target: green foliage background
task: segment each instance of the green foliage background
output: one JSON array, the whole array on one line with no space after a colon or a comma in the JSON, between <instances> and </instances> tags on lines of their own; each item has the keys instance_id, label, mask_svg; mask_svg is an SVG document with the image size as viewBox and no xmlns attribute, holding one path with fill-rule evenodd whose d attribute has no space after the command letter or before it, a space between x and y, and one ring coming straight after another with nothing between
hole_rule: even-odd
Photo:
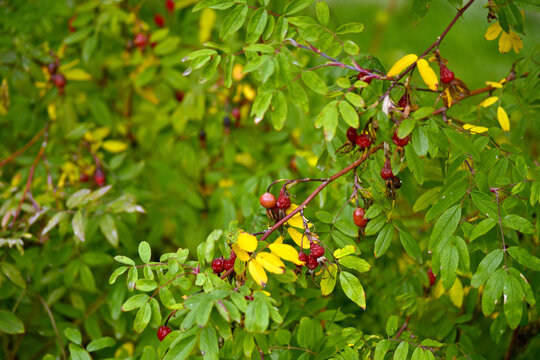
<instances>
[{"instance_id":1,"label":"green foliage background","mask_svg":"<svg viewBox=\"0 0 540 360\"><path fill-rule=\"evenodd\" d=\"M214 79L200 85L200 72L182 76L188 65L180 59L200 47L201 12L192 13L193 1L177 1L177 9L169 15L162 1L123 1L115 2L43 0L39 1L0 1L0 77L8 83L9 107L6 114L0 114L0 159L6 159L45 127L49 136L45 156L35 168L31 193L40 211L27 197L17 221L11 225L42 140L0 169L0 241L0 309L3 320L1 358L59 358L62 348L75 359L87 358L78 346L108 336L113 345L93 354L94 358L154 356L147 346L157 347L154 324L138 335L132 329L134 315L121 314L121 306L130 295L123 279L110 286L108 279L115 267L113 257L120 254L136 258L140 241L147 241L156 255L187 247L196 261L197 248L214 229L227 229L234 219L245 231L256 232L267 227L267 218L257 199L273 180L328 176L351 162L352 156L314 164L327 149L322 130L313 128L314 119L328 100L311 92L308 115L291 103L283 130L275 131L268 117L256 126L246 112L228 131L222 122L234 106L226 100L235 97ZM337 308L341 327L355 327L354 350L360 349L360 337L372 351L363 356L372 356L390 315L400 316L400 326L409 314L407 306L421 310L415 320L415 336L444 342L446 336L461 342L460 348L475 358L492 358L493 353L505 354L514 331L502 325L502 336L489 336L494 319L483 315L477 303L478 290L467 286L463 308L454 307L446 295L437 300L425 289L431 258L425 250L433 222L424 223L424 213L411 210L422 193L443 181L429 171L422 189L407 169L391 217L402 220L422 245L424 262L414 264L395 239L386 255L374 260L372 236L357 245L363 256L373 265L370 272L359 276L367 292L367 311L361 310L340 291L326 298L308 277L306 288L285 291L272 283L277 294L294 293L278 305L285 322L282 326L296 338L299 328L316 327L306 319L320 313L322 321L331 322ZM477 1L455 25L440 46L454 73L473 89L485 86L485 81L500 81L518 59L527 58L530 83L517 90L527 92L504 96L514 127L504 140L521 151L530 168L538 158L538 44L540 40L540 16L532 11L526 13L524 47L520 53L499 54L496 41L487 42L483 37L487 27L485 1ZM426 16L414 21L417 6L430 1L329 1L332 28L351 21L365 24L363 33L346 36L359 44L360 56L372 54L388 69L404 54L424 52L455 14L455 1L435 0ZM116 153L105 150L99 140L91 144L112 188L98 199L72 197L72 207L65 201L82 189L98 190L94 184L79 182L80 172L96 165L83 135L99 128L109 129L106 139L127 143L127 150ZM351 176L327 187L305 212L312 221L321 220L321 209L335 216L351 194ZM69 80L62 97L42 70L59 50L63 41L68 44L61 59L62 66L78 59L77 67L92 77L85 81ZM155 13L163 14L169 33L163 39L178 39L159 49L140 51L131 45L139 17L145 32L154 33L157 29L152 19ZM536 227L524 235L512 230L508 237L514 246L522 240L530 254L538 255L538 206L528 206L526 201L515 208ZM485 246L471 252L471 269L475 269L497 236L497 226L485 236ZM474 122L470 109L480 101L473 97L456 106L452 116ZM539 328L536 308L525 305L521 328ZM533 358L540 350L537 332L531 331L529 346L521 358ZM317 185L303 184L295 186L293 202L301 202ZM72 231L72 220L80 211L86 239L80 242ZM539 273L519 267L526 274L534 294L538 294L540 283ZM244 29L225 43L238 52L244 44ZM225 15L219 11L209 40L220 44L218 33ZM50 232L42 233L52 217L63 210L67 216ZM344 144L346 126L342 121L330 148ZM332 67L322 75L328 85L344 72ZM295 358L308 353L275 350L275 358ZM312 53L302 52L299 60L313 65L319 63ZM152 89L157 102L148 101L137 89ZM339 218L350 222L353 206L347 206ZM272 1L270 7L279 13L287 1ZM241 81L257 90L258 82L248 76ZM339 342L342 358L356 358ZM67 21L77 12L73 25L78 31L70 34ZM152 58L157 62L141 73L137 69ZM495 110L483 115L496 127ZM321 233L334 231L333 225L319 224ZM62 173L74 176L60 187ZM525 10L538 10L537 6L519 2ZM301 14L315 17L314 5ZM182 103L174 97L177 91L185 93ZM372 166L373 170L384 161L380 155ZM110 233L116 227L118 244ZM47 108L53 104L56 120ZM500 139L503 135L499 132L489 133ZM12 319L8 312L14 313L21 321ZM67 163L75 164L75 170L66 168ZM282 346L300 345L285 341Z\"/></svg>"}]
</instances>

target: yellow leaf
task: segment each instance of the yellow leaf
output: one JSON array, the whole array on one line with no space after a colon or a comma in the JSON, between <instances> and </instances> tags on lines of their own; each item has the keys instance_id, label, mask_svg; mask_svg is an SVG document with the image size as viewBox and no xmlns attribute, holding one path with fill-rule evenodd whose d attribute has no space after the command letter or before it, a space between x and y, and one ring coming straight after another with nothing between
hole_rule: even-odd
<instances>
[{"instance_id":1,"label":"yellow leaf","mask_svg":"<svg viewBox=\"0 0 540 360\"><path fill-rule=\"evenodd\" d=\"M79 64L80 60L78 59L76 59L68 63L64 64L60 66L59 71L64 74L74 67Z\"/></svg>"},{"instance_id":2,"label":"yellow leaf","mask_svg":"<svg viewBox=\"0 0 540 360\"><path fill-rule=\"evenodd\" d=\"M105 126L98 128L97 129L92 131L90 135L92 141L99 141L103 139L109 135L110 133L110 128ZM88 134L88 133L89 132L85 133Z\"/></svg>"},{"instance_id":3,"label":"yellow leaf","mask_svg":"<svg viewBox=\"0 0 540 360\"><path fill-rule=\"evenodd\" d=\"M309 249L310 247L309 241L306 236L305 238L302 233L298 232L295 228L288 228L287 230L289 234L293 240L297 245L302 247L304 249Z\"/></svg>"},{"instance_id":4,"label":"yellow leaf","mask_svg":"<svg viewBox=\"0 0 540 360\"><path fill-rule=\"evenodd\" d=\"M485 84L493 88L501 88L504 86L501 83L492 81L486 81Z\"/></svg>"},{"instance_id":5,"label":"yellow leaf","mask_svg":"<svg viewBox=\"0 0 540 360\"><path fill-rule=\"evenodd\" d=\"M151 88L139 89L141 88L136 88L136 92L148 101L155 105L159 104L159 100L154 93L153 89Z\"/></svg>"},{"instance_id":6,"label":"yellow leaf","mask_svg":"<svg viewBox=\"0 0 540 360\"><path fill-rule=\"evenodd\" d=\"M243 93L245 98L250 101L254 101L253 100L255 97L256 93L254 89L250 86L249 85L245 85L243 89Z\"/></svg>"},{"instance_id":7,"label":"yellow leaf","mask_svg":"<svg viewBox=\"0 0 540 360\"><path fill-rule=\"evenodd\" d=\"M244 250L240 248L237 244L232 244L231 247L234 252L237 256L238 259L245 262L249 260L250 259L250 255Z\"/></svg>"},{"instance_id":8,"label":"yellow leaf","mask_svg":"<svg viewBox=\"0 0 540 360\"><path fill-rule=\"evenodd\" d=\"M437 281L437 282L434 288L433 289L432 293L435 298L438 298L443 295L445 291L443 286L442 281Z\"/></svg>"},{"instance_id":9,"label":"yellow leaf","mask_svg":"<svg viewBox=\"0 0 540 360\"><path fill-rule=\"evenodd\" d=\"M340 249L336 249L333 254L334 256L334 258L338 259L348 255L354 254L356 251L357 250L355 246L351 245L346 245L346 246Z\"/></svg>"},{"instance_id":10,"label":"yellow leaf","mask_svg":"<svg viewBox=\"0 0 540 360\"><path fill-rule=\"evenodd\" d=\"M286 244L277 243L269 244L269 247L273 254L274 254L285 260L292 262L297 265L304 265L304 262L299 260L299 254L297 250L293 246Z\"/></svg>"},{"instance_id":11,"label":"yellow leaf","mask_svg":"<svg viewBox=\"0 0 540 360\"><path fill-rule=\"evenodd\" d=\"M499 98L495 96L491 96L493 97L489 97L482 101L479 105L480 106L485 108L490 106L496 102L497 102Z\"/></svg>"},{"instance_id":12,"label":"yellow leaf","mask_svg":"<svg viewBox=\"0 0 540 360\"><path fill-rule=\"evenodd\" d=\"M499 35L501 33L502 29L498 21L489 26L484 36L486 40L490 41L496 39Z\"/></svg>"},{"instance_id":13,"label":"yellow leaf","mask_svg":"<svg viewBox=\"0 0 540 360\"><path fill-rule=\"evenodd\" d=\"M336 265L332 264L327 267L327 268L325 272L323 273L320 284L322 296L326 296L332 293L334 289L336 283L337 275L337 269Z\"/></svg>"},{"instance_id":14,"label":"yellow leaf","mask_svg":"<svg viewBox=\"0 0 540 360\"><path fill-rule=\"evenodd\" d=\"M64 75L67 80L71 80L80 81L90 80L92 78L90 74L89 74L83 70L78 68L75 68L64 72Z\"/></svg>"},{"instance_id":15,"label":"yellow leaf","mask_svg":"<svg viewBox=\"0 0 540 360\"><path fill-rule=\"evenodd\" d=\"M519 53L519 51L523 49L523 44L521 39L519 35L514 32L511 31L511 37L512 47L515 53Z\"/></svg>"},{"instance_id":16,"label":"yellow leaf","mask_svg":"<svg viewBox=\"0 0 540 360\"><path fill-rule=\"evenodd\" d=\"M234 65L233 68L232 76L235 81L241 81L244 76L243 71L243 67L242 65L237 63L237 64Z\"/></svg>"},{"instance_id":17,"label":"yellow leaf","mask_svg":"<svg viewBox=\"0 0 540 360\"><path fill-rule=\"evenodd\" d=\"M472 133L475 134L483 133L489 130L488 128L474 125L472 124L464 124L463 127L466 131L467 130Z\"/></svg>"},{"instance_id":18,"label":"yellow leaf","mask_svg":"<svg viewBox=\"0 0 540 360\"><path fill-rule=\"evenodd\" d=\"M408 54L403 57L395 63L387 74L388 78L399 74L404 70L411 65L418 59L417 55L413 54Z\"/></svg>"},{"instance_id":19,"label":"yellow leaf","mask_svg":"<svg viewBox=\"0 0 540 360\"><path fill-rule=\"evenodd\" d=\"M239 247L248 252L253 252L257 248L257 244L258 240L255 236L245 232L245 231L241 230L237 238L237 243Z\"/></svg>"},{"instance_id":20,"label":"yellow leaf","mask_svg":"<svg viewBox=\"0 0 540 360\"><path fill-rule=\"evenodd\" d=\"M497 115L499 123L503 131L509 131L510 129L510 124L508 116L506 112L503 108L499 106L497 111Z\"/></svg>"},{"instance_id":21,"label":"yellow leaf","mask_svg":"<svg viewBox=\"0 0 540 360\"><path fill-rule=\"evenodd\" d=\"M511 35L503 31L499 39L499 52L501 53L505 53L509 52L512 47L512 39Z\"/></svg>"},{"instance_id":22,"label":"yellow leaf","mask_svg":"<svg viewBox=\"0 0 540 360\"><path fill-rule=\"evenodd\" d=\"M298 212L285 223L287 224L294 227L302 229L304 228L304 225L300 212ZM291 203L291 205L286 211L286 215L290 214L293 211L299 206L295 205L297 204ZM312 228L312 223L308 222L308 228Z\"/></svg>"},{"instance_id":23,"label":"yellow leaf","mask_svg":"<svg viewBox=\"0 0 540 360\"><path fill-rule=\"evenodd\" d=\"M417 66L421 76L426 85L432 90L435 91L438 89L438 80L437 76L433 70L425 59L421 59L417 61Z\"/></svg>"},{"instance_id":24,"label":"yellow leaf","mask_svg":"<svg viewBox=\"0 0 540 360\"><path fill-rule=\"evenodd\" d=\"M279 236L274 242L273 244L283 244L283 236Z\"/></svg>"},{"instance_id":25,"label":"yellow leaf","mask_svg":"<svg viewBox=\"0 0 540 360\"><path fill-rule=\"evenodd\" d=\"M105 140L102 145L103 149L111 153L118 153L122 152L126 150L128 146L126 143L116 140Z\"/></svg>"},{"instance_id":26,"label":"yellow leaf","mask_svg":"<svg viewBox=\"0 0 540 360\"><path fill-rule=\"evenodd\" d=\"M124 358L132 355L134 350L134 346L132 342L126 342L120 347L116 350L115 354L115 358Z\"/></svg>"},{"instance_id":27,"label":"yellow leaf","mask_svg":"<svg viewBox=\"0 0 540 360\"><path fill-rule=\"evenodd\" d=\"M47 111L50 119L53 120L53 121L57 119L57 115L56 106L54 103L49 103L47 106Z\"/></svg>"},{"instance_id":28,"label":"yellow leaf","mask_svg":"<svg viewBox=\"0 0 540 360\"><path fill-rule=\"evenodd\" d=\"M285 266L279 257L274 254L266 252L261 252L256 255L256 261L264 267L268 271L272 273L279 274L283 274L285 271Z\"/></svg>"},{"instance_id":29,"label":"yellow leaf","mask_svg":"<svg viewBox=\"0 0 540 360\"><path fill-rule=\"evenodd\" d=\"M249 261L248 266L249 273L250 273L255 282L264 287L266 285L267 281L268 280L267 275L263 268L258 262L253 259L253 260Z\"/></svg>"},{"instance_id":30,"label":"yellow leaf","mask_svg":"<svg viewBox=\"0 0 540 360\"><path fill-rule=\"evenodd\" d=\"M448 293L451 301L456 307L461 308L463 301L463 297L464 293L462 284L459 278L457 278L454 284Z\"/></svg>"},{"instance_id":31,"label":"yellow leaf","mask_svg":"<svg viewBox=\"0 0 540 360\"><path fill-rule=\"evenodd\" d=\"M216 18L217 16L215 10L209 8L206 8L201 12L201 16L199 22L199 35L198 33L199 43L201 44L209 40L213 29L215 24Z\"/></svg>"}]
</instances>

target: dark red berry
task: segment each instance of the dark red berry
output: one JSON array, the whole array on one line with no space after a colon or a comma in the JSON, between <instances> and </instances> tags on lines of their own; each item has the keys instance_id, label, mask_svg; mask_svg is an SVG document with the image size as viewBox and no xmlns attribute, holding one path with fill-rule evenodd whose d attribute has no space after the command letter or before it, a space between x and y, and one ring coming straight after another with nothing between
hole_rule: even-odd
<instances>
[{"instance_id":1,"label":"dark red berry","mask_svg":"<svg viewBox=\"0 0 540 360\"><path fill-rule=\"evenodd\" d=\"M236 121L240 120L241 116L240 108L236 107L232 109L231 114L232 117L235 118Z\"/></svg>"},{"instance_id":2,"label":"dark red berry","mask_svg":"<svg viewBox=\"0 0 540 360\"><path fill-rule=\"evenodd\" d=\"M318 266L318 264L317 257L316 257L311 254L307 256L307 258L306 265L309 270L313 270L317 268Z\"/></svg>"},{"instance_id":3,"label":"dark red berry","mask_svg":"<svg viewBox=\"0 0 540 360\"><path fill-rule=\"evenodd\" d=\"M165 2L165 6L167 10L171 13L174 11L175 7L175 5L174 0L166 0Z\"/></svg>"},{"instance_id":4,"label":"dark red berry","mask_svg":"<svg viewBox=\"0 0 540 360\"><path fill-rule=\"evenodd\" d=\"M50 74L55 74L58 69L58 65L59 65L57 61L53 61L47 65L48 70Z\"/></svg>"},{"instance_id":5,"label":"dark red berry","mask_svg":"<svg viewBox=\"0 0 540 360\"><path fill-rule=\"evenodd\" d=\"M359 207L355 209L353 213L353 221L355 225L359 227L363 227L367 225L368 219L365 218L365 211L363 208Z\"/></svg>"},{"instance_id":6,"label":"dark red berry","mask_svg":"<svg viewBox=\"0 0 540 360\"><path fill-rule=\"evenodd\" d=\"M72 16L68 21L68 28L70 33L72 33L76 31L76 29L72 24L76 18L78 16L76 15Z\"/></svg>"},{"instance_id":7,"label":"dark red berry","mask_svg":"<svg viewBox=\"0 0 540 360\"><path fill-rule=\"evenodd\" d=\"M410 136L406 136L405 138L399 138L398 135L398 130L396 129L393 135L392 140L397 146L401 146L402 147L407 145L408 144L410 140Z\"/></svg>"},{"instance_id":8,"label":"dark red berry","mask_svg":"<svg viewBox=\"0 0 540 360\"><path fill-rule=\"evenodd\" d=\"M357 130L353 127L349 127L346 133L346 136L349 141L354 144L356 143L357 135L358 137Z\"/></svg>"},{"instance_id":9,"label":"dark red berry","mask_svg":"<svg viewBox=\"0 0 540 360\"><path fill-rule=\"evenodd\" d=\"M94 176L94 182L100 187L104 186L106 182L106 179L105 174L101 168L99 167L95 169Z\"/></svg>"},{"instance_id":10,"label":"dark red berry","mask_svg":"<svg viewBox=\"0 0 540 360\"><path fill-rule=\"evenodd\" d=\"M255 298L251 295L247 295L244 297L246 300L253 301L254 299Z\"/></svg>"},{"instance_id":11,"label":"dark red berry","mask_svg":"<svg viewBox=\"0 0 540 360\"><path fill-rule=\"evenodd\" d=\"M324 255L325 251L324 247L318 244L313 242L310 246L311 255L315 257L316 258L318 258Z\"/></svg>"},{"instance_id":12,"label":"dark red berry","mask_svg":"<svg viewBox=\"0 0 540 360\"><path fill-rule=\"evenodd\" d=\"M51 79L54 83L56 87L60 88L64 88L66 84L66 79L64 75L62 74L55 74L51 76Z\"/></svg>"},{"instance_id":13,"label":"dark red berry","mask_svg":"<svg viewBox=\"0 0 540 360\"><path fill-rule=\"evenodd\" d=\"M165 21L163 16L160 14L155 14L154 16L154 20L155 24L159 27L163 27L165 25Z\"/></svg>"},{"instance_id":14,"label":"dark red berry","mask_svg":"<svg viewBox=\"0 0 540 360\"><path fill-rule=\"evenodd\" d=\"M398 189L402 186L402 182L400 178L396 176L396 177L393 178L393 185L395 189Z\"/></svg>"},{"instance_id":15,"label":"dark red berry","mask_svg":"<svg viewBox=\"0 0 540 360\"><path fill-rule=\"evenodd\" d=\"M388 160L386 160L380 173L382 178L385 180L389 179L394 177L392 170L390 161Z\"/></svg>"},{"instance_id":16,"label":"dark red berry","mask_svg":"<svg viewBox=\"0 0 540 360\"><path fill-rule=\"evenodd\" d=\"M369 148L371 145L371 139L369 135L365 133L358 135L356 139L356 144L360 147L358 148L364 149Z\"/></svg>"},{"instance_id":17,"label":"dark red berry","mask_svg":"<svg viewBox=\"0 0 540 360\"><path fill-rule=\"evenodd\" d=\"M291 204L291 201L288 195L283 191L281 191L276 202L276 206L278 209L285 210L289 208Z\"/></svg>"},{"instance_id":18,"label":"dark red berry","mask_svg":"<svg viewBox=\"0 0 540 360\"><path fill-rule=\"evenodd\" d=\"M399 100L397 106L398 104L398 107L404 108L408 105L410 105L410 97L408 93L405 93Z\"/></svg>"},{"instance_id":19,"label":"dark red berry","mask_svg":"<svg viewBox=\"0 0 540 360\"><path fill-rule=\"evenodd\" d=\"M308 258L307 254L302 251L300 251L298 255L299 260L304 262L307 263Z\"/></svg>"},{"instance_id":20,"label":"dark red berry","mask_svg":"<svg viewBox=\"0 0 540 360\"><path fill-rule=\"evenodd\" d=\"M157 336L160 341L164 341L163 340L172 330L170 327L166 326L161 326L158 328L157 335Z\"/></svg>"},{"instance_id":21,"label":"dark red berry","mask_svg":"<svg viewBox=\"0 0 540 360\"><path fill-rule=\"evenodd\" d=\"M212 269L216 274L220 274L224 269L224 259L221 257L217 258L215 258L212 262Z\"/></svg>"},{"instance_id":22,"label":"dark red berry","mask_svg":"<svg viewBox=\"0 0 540 360\"><path fill-rule=\"evenodd\" d=\"M276 204L276 199L274 195L268 192L266 192L260 196L260 204L264 207L268 209L274 208L274 207Z\"/></svg>"},{"instance_id":23,"label":"dark red berry","mask_svg":"<svg viewBox=\"0 0 540 360\"><path fill-rule=\"evenodd\" d=\"M147 44L148 42L148 38L145 34L141 33L137 33L134 39L134 45L138 47L142 50Z\"/></svg>"},{"instance_id":24,"label":"dark red berry","mask_svg":"<svg viewBox=\"0 0 540 360\"><path fill-rule=\"evenodd\" d=\"M237 256L235 252L231 249L230 255L230 259L236 259Z\"/></svg>"},{"instance_id":25,"label":"dark red berry","mask_svg":"<svg viewBox=\"0 0 540 360\"><path fill-rule=\"evenodd\" d=\"M453 80L455 76L453 72L447 68L444 64L440 64L440 79L442 83L449 83Z\"/></svg>"},{"instance_id":26,"label":"dark red berry","mask_svg":"<svg viewBox=\"0 0 540 360\"><path fill-rule=\"evenodd\" d=\"M83 172L81 172L79 180L79 182L84 183L88 182L90 179L89 175L87 173Z\"/></svg>"},{"instance_id":27,"label":"dark red berry","mask_svg":"<svg viewBox=\"0 0 540 360\"><path fill-rule=\"evenodd\" d=\"M182 102L185 96L184 92L180 90L179 90L175 92L175 97L178 102Z\"/></svg>"},{"instance_id":28,"label":"dark red berry","mask_svg":"<svg viewBox=\"0 0 540 360\"><path fill-rule=\"evenodd\" d=\"M227 271L234 269L234 265L235 263L236 257L231 257L230 259L224 260L223 264L223 268L226 272Z\"/></svg>"},{"instance_id":29,"label":"dark red berry","mask_svg":"<svg viewBox=\"0 0 540 360\"><path fill-rule=\"evenodd\" d=\"M434 285L436 281L436 277L431 268L429 268L427 272L430 284L430 287Z\"/></svg>"}]
</instances>

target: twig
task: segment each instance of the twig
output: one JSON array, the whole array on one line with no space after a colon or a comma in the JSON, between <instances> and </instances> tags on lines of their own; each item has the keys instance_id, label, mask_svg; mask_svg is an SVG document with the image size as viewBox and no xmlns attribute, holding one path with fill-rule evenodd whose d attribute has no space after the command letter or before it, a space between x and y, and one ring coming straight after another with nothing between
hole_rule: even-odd
<instances>
[{"instance_id":1,"label":"twig","mask_svg":"<svg viewBox=\"0 0 540 360\"><path fill-rule=\"evenodd\" d=\"M48 315L58 341L58 344L60 347L62 355L62 358L65 360L67 359L67 355L64 348L62 339L59 332L55 321L52 313L49 307L42 297L38 294L37 296L39 300L42 304L46 311Z\"/></svg>"},{"instance_id":2,"label":"twig","mask_svg":"<svg viewBox=\"0 0 540 360\"><path fill-rule=\"evenodd\" d=\"M264 235L258 240L263 241L272 233L279 228L292 217L299 212L317 196L317 194L321 191L328 185L332 182L350 171L354 169L364 162L369 156L377 151L381 148L381 145L378 145L367 151L364 155L354 162L340 171L334 174L315 189L300 205L279 221L264 233Z\"/></svg>"},{"instance_id":3,"label":"twig","mask_svg":"<svg viewBox=\"0 0 540 360\"><path fill-rule=\"evenodd\" d=\"M0 161L0 167L2 167L15 159L31 147L34 143L38 141L44 133L46 129L43 129L37 133L30 141L21 148L13 153L8 157Z\"/></svg>"},{"instance_id":4,"label":"twig","mask_svg":"<svg viewBox=\"0 0 540 360\"><path fill-rule=\"evenodd\" d=\"M490 188L490 191L494 193L496 197L498 213L498 219L500 230L502 241L502 248L504 256L504 260L505 268L507 267L506 256L506 247L503 229L502 224L502 220L500 208L500 204L498 192L501 189L497 188Z\"/></svg>"},{"instance_id":5,"label":"twig","mask_svg":"<svg viewBox=\"0 0 540 360\"><path fill-rule=\"evenodd\" d=\"M395 339L399 339L399 338L403 332L407 327L411 316L409 315L406 319L404 323L398 332L394 337Z\"/></svg>"},{"instance_id":6,"label":"twig","mask_svg":"<svg viewBox=\"0 0 540 360\"><path fill-rule=\"evenodd\" d=\"M315 355L317 355L318 354L309 349L305 348L296 347L292 346L278 346L276 347L270 347L269 350L285 349L288 350L298 350L302 351Z\"/></svg>"}]
</instances>

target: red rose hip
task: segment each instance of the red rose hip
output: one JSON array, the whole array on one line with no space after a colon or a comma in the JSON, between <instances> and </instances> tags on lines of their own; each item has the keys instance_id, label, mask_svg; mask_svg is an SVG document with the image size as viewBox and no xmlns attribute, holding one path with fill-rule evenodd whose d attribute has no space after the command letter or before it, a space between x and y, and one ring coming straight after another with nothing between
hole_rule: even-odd
<instances>
[{"instance_id":1,"label":"red rose hip","mask_svg":"<svg viewBox=\"0 0 540 360\"><path fill-rule=\"evenodd\" d=\"M276 202L276 207L281 210L285 210L289 208L291 204L291 201L288 195L283 191L281 191Z\"/></svg>"},{"instance_id":2,"label":"red rose hip","mask_svg":"<svg viewBox=\"0 0 540 360\"><path fill-rule=\"evenodd\" d=\"M148 43L148 39L146 35L142 33L139 33L135 36L134 41L134 45L138 47L142 50L147 44Z\"/></svg>"},{"instance_id":3,"label":"red rose hip","mask_svg":"<svg viewBox=\"0 0 540 360\"><path fill-rule=\"evenodd\" d=\"M362 134L357 136L356 140L356 144L360 147L358 148L364 149L369 148L371 145L371 140L369 135L364 133Z\"/></svg>"},{"instance_id":4,"label":"red rose hip","mask_svg":"<svg viewBox=\"0 0 540 360\"><path fill-rule=\"evenodd\" d=\"M165 2L165 6L167 10L171 13L174 11L175 7L175 5L174 0L166 0Z\"/></svg>"},{"instance_id":5,"label":"red rose hip","mask_svg":"<svg viewBox=\"0 0 540 360\"><path fill-rule=\"evenodd\" d=\"M318 262L316 257L311 254L307 256L307 260L306 265L307 266L309 270L313 270L317 268L318 266Z\"/></svg>"},{"instance_id":6,"label":"red rose hip","mask_svg":"<svg viewBox=\"0 0 540 360\"><path fill-rule=\"evenodd\" d=\"M154 20L155 24L159 27L163 27L165 25L165 21L162 15L160 14L155 14L154 16Z\"/></svg>"},{"instance_id":7,"label":"red rose hip","mask_svg":"<svg viewBox=\"0 0 540 360\"><path fill-rule=\"evenodd\" d=\"M410 97L408 93L405 93L399 100L397 106L398 104L398 107L404 108L408 105L410 104Z\"/></svg>"},{"instance_id":8,"label":"red rose hip","mask_svg":"<svg viewBox=\"0 0 540 360\"><path fill-rule=\"evenodd\" d=\"M440 79L442 83L446 83L447 84L451 82L455 77L454 73L450 70L443 64L441 64L440 67Z\"/></svg>"},{"instance_id":9,"label":"red rose hip","mask_svg":"<svg viewBox=\"0 0 540 360\"><path fill-rule=\"evenodd\" d=\"M368 219L365 218L365 211L363 208L359 207L355 209L353 213L353 221L355 225L359 227L363 227L367 225Z\"/></svg>"},{"instance_id":10,"label":"red rose hip","mask_svg":"<svg viewBox=\"0 0 540 360\"><path fill-rule=\"evenodd\" d=\"M410 140L410 136L406 136L405 138L399 138L398 135L398 130L396 129L393 135L392 140L397 146L401 146L402 147L406 146L409 142Z\"/></svg>"},{"instance_id":11,"label":"red rose hip","mask_svg":"<svg viewBox=\"0 0 540 360\"><path fill-rule=\"evenodd\" d=\"M427 272L430 284L430 287L434 285L436 281L436 277L431 268L429 268Z\"/></svg>"},{"instance_id":12,"label":"red rose hip","mask_svg":"<svg viewBox=\"0 0 540 360\"><path fill-rule=\"evenodd\" d=\"M94 176L94 182L100 187L104 186L106 182L106 179L105 174L101 168L99 167L95 169Z\"/></svg>"},{"instance_id":13,"label":"red rose hip","mask_svg":"<svg viewBox=\"0 0 540 360\"><path fill-rule=\"evenodd\" d=\"M390 179L394 177L392 170L391 165L389 160L386 160L380 173L382 178L385 180Z\"/></svg>"},{"instance_id":14,"label":"red rose hip","mask_svg":"<svg viewBox=\"0 0 540 360\"><path fill-rule=\"evenodd\" d=\"M164 341L163 340L172 330L170 327L166 326L160 326L157 332L157 336L160 341Z\"/></svg>"},{"instance_id":15,"label":"red rose hip","mask_svg":"<svg viewBox=\"0 0 540 360\"><path fill-rule=\"evenodd\" d=\"M212 261L212 269L216 274L220 274L224 269L224 260L221 256L220 258L217 258Z\"/></svg>"},{"instance_id":16,"label":"red rose hip","mask_svg":"<svg viewBox=\"0 0 540 360\"><path fill-rule=\"evenodd\" d=\"M318 258L324 255L325 251L324 247L323 247L316 243L312 243L310 247L311 255L315 257L316 258Z\"/></svg>"},{"instance_id":17,"label":"red rose hip","mask_svg":"<svg viewBox=\"0 0 540 360\"><path fill-rule=\"evenodd\" d=\"M307 263L308 259L308 258L307 254L302 251L300 251L298 255L299 260L304 262Z\"/></svg>"},{"instance_id":18,"label":"red rose hip","mask_svg":"<svg viewBox=\"0 0 540 360\"><path fill-rule=\"evenodd\" d=\"M357 135L357 130L353 127L349 127L346 133L346 136L349 141L354 144L356 141L358 134Z\"/></svg>"},{"instance_id":19,"label":"red rose hip","mask_svg":"<svg viewBox=\"0 0 540 360\"><path fill-rule=\"evenodd\" d=\"M260 204L264 207L268 209L274 208L274 207L276 204L276 199L274 195L268 192L266 192L260 196Z\"/></svg>"}]
</instances>

